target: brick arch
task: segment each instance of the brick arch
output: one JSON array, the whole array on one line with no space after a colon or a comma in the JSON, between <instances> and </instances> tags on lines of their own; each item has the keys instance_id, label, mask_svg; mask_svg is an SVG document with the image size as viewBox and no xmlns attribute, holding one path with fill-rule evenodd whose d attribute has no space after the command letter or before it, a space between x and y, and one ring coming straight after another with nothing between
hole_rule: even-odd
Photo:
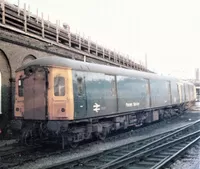
<instances>
[{"instance_id":1,"label":"brick arch","mask_svg":"<svg viewBox=\"0 0 200 169\"><path fill-rule=\"evenodd\" d=\"M33 55L28 55L23 59L22 64L23 65L31 61L36 59L37 58Z\"/></svg>"},{"instance_id":2,"label":"brick arch","mask_svg":"<svg viewBox=\"0 0 200 169\"><path fill-rule=\"evenodd\" d=\"M7 115L5 116L10 117L12 116L12 109L11 111L12 106L11 95L12 91L11 87L11 83L10 81L12 76L11 75L11 68L9 60L3 50L0 49L0 63L1 81L1 99L1 108L3 115Z\"/></svg>"}]
</instances>

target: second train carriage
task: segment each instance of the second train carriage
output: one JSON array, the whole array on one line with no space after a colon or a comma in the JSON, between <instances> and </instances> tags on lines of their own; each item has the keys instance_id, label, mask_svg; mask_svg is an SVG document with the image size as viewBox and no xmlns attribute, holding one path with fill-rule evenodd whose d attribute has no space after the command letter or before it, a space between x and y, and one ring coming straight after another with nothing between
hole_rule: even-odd
<instances>
[{"instance_id":1,"label":"second train carriage","mask_svg":"<svg viewBox=\"0 0 200 169\"><path fill-rule=\"evenodd\" d=\"M83 62L57 57L49 57L35 60L23 66L16 71L16 83L15 116L19 123L18 128L24 132L30 132L40 136L49 133L53 136L59 135L69 142L78 142L82 140L90 138L93 133L101 138L111 131L132 126L140 125L147 122L155 121L170 115L184 108L187 103L195 100L195 89L193 84L170 77L159 76L155 74L96 64Z\"/></svg>"}]
</instances>

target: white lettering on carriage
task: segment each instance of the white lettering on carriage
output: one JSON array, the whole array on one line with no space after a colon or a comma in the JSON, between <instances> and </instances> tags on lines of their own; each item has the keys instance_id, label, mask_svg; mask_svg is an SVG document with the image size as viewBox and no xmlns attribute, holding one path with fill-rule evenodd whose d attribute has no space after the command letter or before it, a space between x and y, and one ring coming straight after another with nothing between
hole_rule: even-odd
<instances>
[{"instance_id":1,"label":"white lettering on carriage","mask_svg":"<svg viewBox=\"0 0 200 169\"><path fill-rule=\"evenodd\" d=\"M135 107L140 105L140 103L138 102L135 102L131 103L126 103L125 106L128 107Z\"/></svg>"},{"instance_id":2,"label":"white lettering on carriage","mask_svg":"<svg viewBox=\"0 0 200 169\"><path fill-rule=\"evenodd\" d=\"M176 97L174 97L174 102L176 102Z\"/></svg>"},{"instance_id":3,"label":"white lettering on carriage","mask_svg":"<svg viewBox=\"0 0 200 169\"><path fill-rule=\"evenodd\" d=\"M132 103L126 103L126 107L132 107Z\"/></svg>"},{"instance_id":4,"label":"white lettering on carriage","mask_svg":"<svg viewBox=\"0 0 200 169\"><path fill-rule=\"evenodd\" d=\"M133 106L139 106L141 104L138 102L133 102Z\"/></svg>"}]
</instances>

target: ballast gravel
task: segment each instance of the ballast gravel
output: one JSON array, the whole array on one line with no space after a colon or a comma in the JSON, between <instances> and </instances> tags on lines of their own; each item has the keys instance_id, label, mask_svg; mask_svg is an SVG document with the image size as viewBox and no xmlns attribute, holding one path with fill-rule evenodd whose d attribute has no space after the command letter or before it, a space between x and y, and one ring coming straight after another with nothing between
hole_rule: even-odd
<instances>
[{"instance_id":1,"label":"ballast gravel","mask_svg":"<svg viewBox=\"0 0 200 169\"><path fill-rule=\"evenodd\" d=\"M172 169L200 169L200 144L198 145L197 145L193 147L186 152L188 153L169 167Z\"/></svg>"}]
</instances>

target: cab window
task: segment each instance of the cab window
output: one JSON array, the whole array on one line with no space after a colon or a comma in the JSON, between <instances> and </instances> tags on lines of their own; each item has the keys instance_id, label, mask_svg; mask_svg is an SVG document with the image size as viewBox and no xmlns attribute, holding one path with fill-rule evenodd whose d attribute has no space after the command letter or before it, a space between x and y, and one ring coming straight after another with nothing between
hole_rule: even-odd
<instances>
[{"instance_id":1,"label":"cab window","mask_svg":"<svg viewBox=\"0 0 200 169\"><path fill-rule=\"evenodd\" d=\"M65 78L60 76L56 76L55 78L54 76L54 95L57 96L65 96Z\"/></svg>"},{"instance_id":2,"label":"cab window","mask_svg":"<svg viewBox=\"0 0 200 169\"><path fill-rule=\"evenodd\" d=\"M24 80L20 79L18 81L18 95L19 97L23 97L24 95L24 86L23 81Z\"/></svg>"}]
</instances>

